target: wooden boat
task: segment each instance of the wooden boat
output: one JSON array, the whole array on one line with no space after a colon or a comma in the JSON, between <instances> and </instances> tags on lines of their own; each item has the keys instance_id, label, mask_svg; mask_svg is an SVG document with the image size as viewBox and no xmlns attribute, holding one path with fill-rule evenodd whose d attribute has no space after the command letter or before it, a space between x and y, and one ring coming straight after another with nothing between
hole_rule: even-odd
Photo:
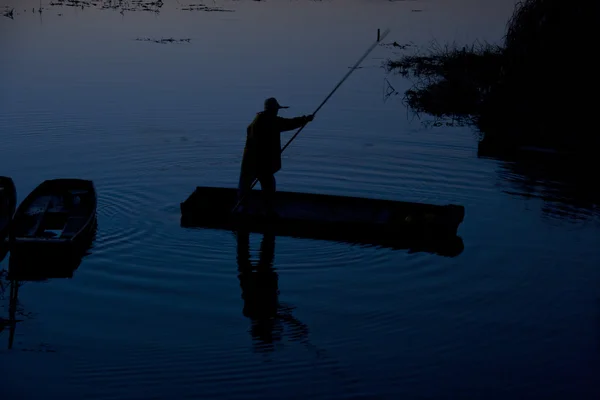
<instances>
[{"instance_id":1,"label":"wooden boat","mask_svg":"<svg viewBox=\"0 0 600 400\"><path fill-rule=\"evenodd\" d=\"M44 181L29 194L21 203L15 212L9 235L11 254L24 248L29 249L33 246L41 250L58 250L62 252L86 243L96 224L96 214L97 200L95 188L92 181L80 179L54 179Z\"/></svg>"},{"instance_id":2,"label":"wooden boat","mask_svg":"<svg viewBox=\"0 0 600 400\"><path fill-rule=\"evenodd\" d=\"M11 220L12 220L16 205L16 188L12 179L8 177L0 176L0 242L4 242L5 238L7 237Z\"/></svg>"},{"instance_id":3,"label":"wooden boat","mask_svg":"<svg viewBox=\"0 0 600 400\"><path fill-rule=\"evenodd\" d=\"M252 190L244 202L245 212L231 212L237 201L237 190L232 188L199 187L180 205L181 213L181 225L185 227L198 227L235 230L247 230L251 232L270 232L277 235L338 241L395 248L408 248L417 251L428 251L445 255L456 255L463 251L462 239L456 236L458 227L464 218L464 207L457 205L437 205L353 197L280 191L276 193L274 208L279 218L268 218L265 213L260 190Z\"/></svg>"}]
</instances>

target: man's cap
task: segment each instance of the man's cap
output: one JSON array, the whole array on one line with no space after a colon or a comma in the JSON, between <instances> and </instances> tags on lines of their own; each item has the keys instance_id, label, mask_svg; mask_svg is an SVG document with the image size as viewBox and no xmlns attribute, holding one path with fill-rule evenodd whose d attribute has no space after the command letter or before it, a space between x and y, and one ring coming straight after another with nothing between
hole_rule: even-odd
<instances>
[{"instance_id":1,"label":"man's cap","mask_svg":"<svg viewBox=\"0 0 600 400\"><path fill-rule=\"evenodd\" d=\"M265 110L269 110L286 109L290 107L286 106L281 106L278 102L274 97L273 97L266 99L264 103L264 108Z\"/></svg>"}]
</instances>

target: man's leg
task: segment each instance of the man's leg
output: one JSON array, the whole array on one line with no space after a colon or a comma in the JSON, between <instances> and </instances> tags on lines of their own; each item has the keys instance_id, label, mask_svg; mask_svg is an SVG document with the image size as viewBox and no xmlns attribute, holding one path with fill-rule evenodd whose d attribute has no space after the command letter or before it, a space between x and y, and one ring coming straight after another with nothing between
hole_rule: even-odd
<instances>
[{"instance_id":1,"label":"man's leg","mask_svg":"<svg viewBox=\"0 0 600 400\"><path fill-rule=\"evenodd\" d=\"M262 175L258 178L261 185L261 190L267 214L271 215L275 214L274 206L274 202L276 189L276 183L275 178L273 174L266 174Z\"/></svg>"},{"instance_id":2,"label":"man's leg","mask_svg":"<svg viewBox=\"0 0 600 400\"><path fill-rule=\"evenodd\" d=\"M237 211L244 211L244 204L247 199L243 196L247 196L250 192L251 186L254 180L254 176L242 167L240 173L237 194L237 200L238 202L243 199L243 202L238 206Z\"/></svg>"}]
</instances>

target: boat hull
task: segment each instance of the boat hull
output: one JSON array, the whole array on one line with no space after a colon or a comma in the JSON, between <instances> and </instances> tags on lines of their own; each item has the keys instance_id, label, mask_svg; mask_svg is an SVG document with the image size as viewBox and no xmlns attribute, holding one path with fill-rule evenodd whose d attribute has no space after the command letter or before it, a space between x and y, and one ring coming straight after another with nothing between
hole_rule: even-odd
<instances>
[{"instance_id":1,"label":"boat hull","mask_svg":"<svg viewBox=\"0 0 600 400\"><path fill-rule=\"evenodd\" d=\"M463 250L462 240L457 235L457 230L464 217L464 207L456 205L435 205L353 197L291 192L276 192L274 206L279 218L270 218L265 215L261 190L252 190L244 204L245 208L244 212L231 212L237 201L235 188L197 187L193 193L180 205L182 226L246 231L262 233L270 232L276 235L338 241L359 244L398 248L405 248L455 255Z\"/></svg>"}]
</instances>

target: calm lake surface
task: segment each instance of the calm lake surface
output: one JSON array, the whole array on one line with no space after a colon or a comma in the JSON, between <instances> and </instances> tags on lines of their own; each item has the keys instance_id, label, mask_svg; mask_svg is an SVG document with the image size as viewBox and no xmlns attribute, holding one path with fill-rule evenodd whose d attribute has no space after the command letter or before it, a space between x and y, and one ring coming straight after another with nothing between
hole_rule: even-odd
<instances>
[{"instance_id":1,"label":"calm lake surface","mask_svg":"<svg viewBox=\"0 0 600 400\"><path fill-rule=\"evenodd\" d=\"M385 59L437 42L501 41L514 1L481 2L473 0L389 1L207 1L206 5L231 11L186 10L190 3L180 0L136 12L139 2L123 2L115 9L101 9L112 2L68 3L31 1L0 1L0 7L15 8L13 18L0 17L0 174L13 177L21 200L44 179L67 177L93 179L98 193L98 233L92 249L71 278L21 283L18 299L18 323L9 349L9 327L0 333L1 399L59 398L64 399L254 398L261 399L415 399L600 398L600 220L597 205L571 198L565 182L537 171L527 173L514 163L478 158L476 136L466 127L428 127L408 112L400 100L412 81L387 72L380 66ZM378 28L393 30L350 77L285 152L277 181L280 190L347 195L465 206L466 216L459 230L465 249L458 257L286 237L264 242L273 258L273 273L239 274L245 244L231 232L181 228L179 206L197 185L236 187L246 127L269 95L290 106L281 116L309 115L376 38ZM257 292L279 306L276 319L258 321L250 303ZM10 282L2 278L0 318L8 318ZM251 262L258 262L262 235L249 236ZM169 38L191 40L164 44L141 40ZM384 97L388 83L401 94ZM404 50L388 45L393 42L415 45ZM8 270L8 255L0 264L1 270Z\"/></svg>"}]
</instances>

